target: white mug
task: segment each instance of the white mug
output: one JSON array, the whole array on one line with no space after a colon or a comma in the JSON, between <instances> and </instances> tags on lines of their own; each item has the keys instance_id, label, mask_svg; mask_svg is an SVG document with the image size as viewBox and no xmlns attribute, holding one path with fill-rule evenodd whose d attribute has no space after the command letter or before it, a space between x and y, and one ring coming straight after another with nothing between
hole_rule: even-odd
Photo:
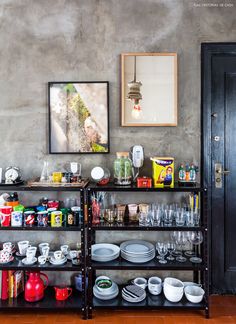
<instances>
[{"instance_id":1,"label":"white mug","mask_svg":"<svg viewBox=\"0 0 236 324\"><path fill-rule=\"evenodd\" d=\"M44 246L41 250L41 255L47 258L49 254L49 250L50 250L49 246Z\"/></svg>"},{"instance_id":2,"label":"white mug","mask_svg":"<svg viewBox=\"0 0 236 324\"><path fill-rule=\"evenodd\" d=\"M161 278L157 277L150 277L148 281L148 288L149 292L153 295L159 295L161 293L162 289L162 282Z\"/></svg>"},{"instance_id":3,"label":"white mug","mask_svg":"<svg viewBox=\"0 0 236 324\"><path fill-rule=\"evenodd\" d=\"M46 263L47 259L45 256L40 255L38 258L38 261L40 265L42 265Z\"/></svg>"},{"instance_id":4,"label":"white mug","mask_svg":"<svg viewBox=\"0 0 236 324\"><path fill-rule=\"evenodd\" d=\"M34 259L35 255L34 251L30 250L27 249L26 254L26 258L28 262L30 262Z\"/></svg>"},{"instance_id":5,"label":"white mug","mask_svg":"<svg viewBox=\"0 0 236 324\"><path fill-rule=\"evenodd\" d=\"M42 243L41 243L38 245L40 253L41 255L42 253L42 249L45 247L49 247L49 243L45 242L44 242Z\"/></svg>"},{"instance_id":6,"label":"white mug","mask_svg":"<svg viewBox=\"0 0 236 324\"><path fill-rule=\"evenodd\" d=\"M133 284L138 286L144 289L147 287L147 280L145 278L141 277L138 277L133 280Z\"/></svg>"},{"instance_id":7,"label":"white mug","mask_svg":"<svg viewBox=\"0 0 236 324\"><path fill-rule=\"evenodd\" d=\"M67 245L62 245L60 248L63 254L66 255L68 254L69 246Z\"/></svg>"},{"instance_id":8,"label":"white mug","mask_svg":"<svg viewBox=\"0 0 236 324\"><path fill-rule=\"evenodd\" d=\"M37 247L28 247L26 253L26 257L28 252L28 254L32 254L33 256L34 257L35 257L37 249Z\"/></svg>"},{"instance_id":9,"label":"white mug","mask_svg":"<svg viewBox=\"0 0 236 324\"><path fill-rule=\"evenodd\" d=\"M79 253L79 251L75 250L70 250L69 255L71 259L74 259L78 257Z\"/></svg>"},{"instance_id":10,"label":"white mug","mask_svg":"<svg viewBox=\"0 0 236 324\"><path fill-rule=\"evenodd\" d=\"M55 260L59 260L62 259L63 255L61 250L56 251L54 252L54 256Z\"/></svg>"},{"instance_id":11,"label":"white mug","mask_svg":"<svg viewBox=\"0 0 236 324\"><path fill-rule=\"evenodd\" d=\"M29 241L19 241L18 244L19 253L24 256L26 255L27 248L30 246L29 243Z\"/></svg>"}]
</instances>

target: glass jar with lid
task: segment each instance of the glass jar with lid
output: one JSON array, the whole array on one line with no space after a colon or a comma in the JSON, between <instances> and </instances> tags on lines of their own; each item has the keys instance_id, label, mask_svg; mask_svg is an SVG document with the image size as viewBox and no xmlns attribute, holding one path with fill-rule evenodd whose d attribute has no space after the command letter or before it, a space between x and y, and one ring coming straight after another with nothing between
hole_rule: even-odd
<instances>
[{"instance_id":1,"label":"glass jar with lid","mask_svg":"<svg viewBox=\"0 0 236 324\"><path fill-rule=\"evenodd\" d=\"M131 185L132 181L132 163L130 159L129 158L129 153L127 152L118 152L116 153L117 157L114 162L114 183L117 185L122 185L126 186L127 185Z\"/></svg>"}]
</instances>

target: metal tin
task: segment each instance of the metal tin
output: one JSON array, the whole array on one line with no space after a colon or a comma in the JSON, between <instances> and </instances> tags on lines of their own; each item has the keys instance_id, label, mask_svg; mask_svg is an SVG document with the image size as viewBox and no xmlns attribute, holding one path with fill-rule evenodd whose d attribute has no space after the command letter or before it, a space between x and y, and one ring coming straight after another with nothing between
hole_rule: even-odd
<instances>
[{"instance_id":1,"label":"metal tin","mask_svg":"<svg viewBox=\"0 0 236 324\"><path fill-rule=\"evenodd\" d=\"M30 227L35 225L35 211L25 211L24 214L24 226Z\"/></svg>"},{"instance_id":2,"label":"metal tin","mask_svg":"<svg viewBox=\"0 0 236 324\"><path fill-rule=\"evenodd\" d=\"M48 212L46 211L39 211L37 214L37 223L39 227L47 227L49 224L48 225L49 221Z\"/></svg>"},{"instance_id":3,"label":"metal tin","mask_svg":"<svg viewBox=\"0 0 236 324\"><path fill-rule=\"evenodd\" d=\"M22 226L23 222L23 212L21 211L13 211L11 214L11 226L15 226L18 227Z\"/></svg>"},{"instance_id":4,"label":"metal tin","mask_svg":"<svg viewBox=\"0 0 236 324\"><path fill-rule=\"evenodd\" d=\"M51 214L51 227L61 227L63 222L62 217L62 212L60 211L52 211Z\"/></svg>"},{"instance_id":5,"label":"metal tin","mask_svg":"<svg viewBox=\"0 0 236 324\"><path fill-rule=\"evenodd\" d=\"M152 186L152 179L148 177L138 177L137 180L137 187L140 188L151 188Z\"/></svg>"}]
</instances>

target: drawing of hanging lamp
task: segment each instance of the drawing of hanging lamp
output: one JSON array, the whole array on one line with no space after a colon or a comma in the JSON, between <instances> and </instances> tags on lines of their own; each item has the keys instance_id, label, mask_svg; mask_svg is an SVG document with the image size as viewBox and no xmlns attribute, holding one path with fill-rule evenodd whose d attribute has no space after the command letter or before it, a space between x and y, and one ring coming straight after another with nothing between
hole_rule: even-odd
<instances>
[{"instance_id":1,"label":"drawing of hanging lamp","mask_svg":"<svg viewBox=\"0 0 236 324\"><path fill-rule=\"evenodd\" d=\"M128 85L129 91L126 99L131 100L134 104L132 110L132 117L136 119L139 119L141 116L142 112L141 107L139 103L140 100L142 100L142 95L140 91L142 84L140 81L136 81L136 56L134 56L134 77L133 81L128 82Z\"/></svg>"}]
</instances>

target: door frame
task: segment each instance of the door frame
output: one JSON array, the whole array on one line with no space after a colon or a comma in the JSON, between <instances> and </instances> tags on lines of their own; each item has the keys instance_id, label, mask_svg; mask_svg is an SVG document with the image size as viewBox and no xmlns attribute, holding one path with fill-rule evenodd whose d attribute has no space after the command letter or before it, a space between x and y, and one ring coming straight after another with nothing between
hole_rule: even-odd
<instances>
[{"instance_id":1,"label":"door frame","mask_svg":"<svg viewBox=\"0 0 236 324\"><path fill-rule=\"evenodd\" d=\"M212 261L211 257L212 253L211 237L212 229L212 216L211 212L212 202L212 181L213 173L211 159L212 153L211 149L212 133L212 121L211 92L211 88L212 58L214 55L227 53L227 55L232 54L236 55L236 42L227 42L225 43L202 43L201 46L201 185L207 188L208 193L207 208L207 217L209 226L208 229L208 250L209 278L209 284L210 293L212 293Z\"/></svg>"}]
</instances>

